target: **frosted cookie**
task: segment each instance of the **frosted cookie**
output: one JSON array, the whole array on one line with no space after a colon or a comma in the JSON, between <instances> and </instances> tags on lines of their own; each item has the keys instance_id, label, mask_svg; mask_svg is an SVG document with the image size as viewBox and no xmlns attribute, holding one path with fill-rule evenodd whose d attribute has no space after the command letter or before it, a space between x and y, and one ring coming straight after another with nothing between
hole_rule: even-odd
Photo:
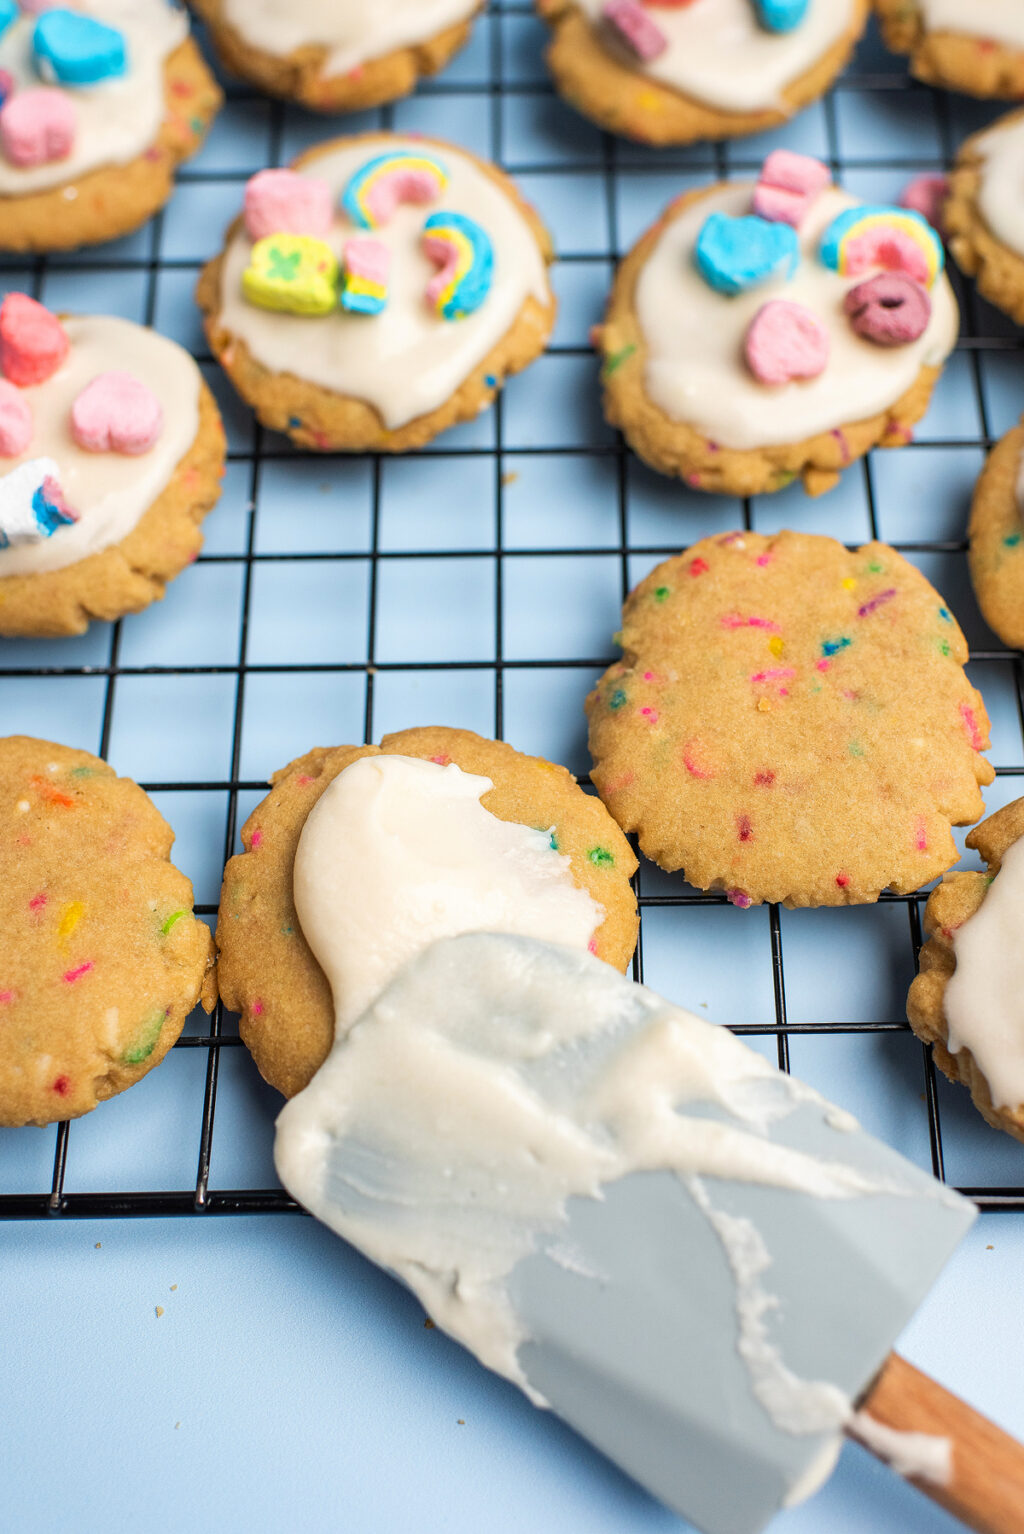
<instances>
[{"instance_id":1,"label":"frosted cookie","mask_svg":"<svg viewBox=\"0 0 1024 1534\"><path fill-rule=\"evenodd\" d=\"M1024 891L1024 799L1017 799L976 826L967 837L967 846L980 852L988 872L957 872L947 875L929 896L923 920L928 939L920 954L920 972L909 989L908 1016L916 1035L933 1046L935 1062L950 1079L967 1085L977 1108L989 1123L1024 1141L1024 977L1020 914Z\"/></svg>"},{"instance_id":2,"label":"frosted cookie","mask_svg":"<svg viewBox=\"0 0 1024 1534\"><path fill-rule=\"evenodd\" d=\"M92 618L111 620L140 610L163 595L166 583L194 560L203 544L199 523L219 498L226 448L219 412L193 358L175 343L142 326L112 316L56 316L24 294L9 294L0 307L0 635L56 636L83 632Z\"/></svg>"},{"instance_id":3,"label":"frosted cookie","mask_svg":"<svg viewBox=\"0 0 1024 1534\"><path fill-rule=\"evenodd\" d=\"M665 145L757 133L778 125L821 96L844 67L868 20L867 0L688 0L536 0L538 12L554 29L547 58L558 90L576 109L606 129L646 143Z\"/></svg>"},{"instance_id":4,"label":"frosted cookie","mask_svg":"<svg viewBox=\"0 0 1024 1534\"><path fill-rule=\"evenodd\" d=\"M1017 110L1000 119L993 127L971 137L962 145L950 177L950 193L943 212L950 250L964 273L975 278L979 292L1019 324L1024 324L1024 213L1019 190L1024 180L1024 111Z\"/></svg>"},{"instance_id":5,"label":"frosted cookie","mask_svg":"<svg viewBox=\"0 0 1024 1534\"><path fill-rule=\"evenodd\" d=\"M885 44L893 51L910 55L910 73L927 83L979 97L1016 99L1024 95L1024 12L1015 0L890 0L874 0Z\"/></svg>"},{"instance_id":6,"label":"frosted cookie","mask_svg":"<svg viewBox=\"0 0 1024 1534\"><path fill-rule=\"evenodd\" d=\"M691 885L724 891L737 907L775 900L790 906L870 903L886 888L905 893L936 877L958 858L950 826L974 822L984 810L978 785L992 781L993 769L979 753L988 746L988 720L982 699L964 676L967 643L947 606L918 570L885 544L873 543L853 552L827 538L783 531L772 538L744 532L705 540L656 568L627 599L620 638L624 657L607 671L587 700L594 785L622 830L638 833L641 849L668 871L683 869Z\"/></svg>"},{"instance_id":7,"label":"frosted cookie","mask_svg":"<svg viewBox=\"0 0 1024 1534\"><path fill-rule=\"evenodd\" d=\"M1008 432L990 453L974 491L969 528L969 567L975 594L987 624L1007 645L1024 649L1024 422Z\"/></svg>"},{"instance_id":8,"label":"frosted cookie","mask_svg":"<svg viewBox=\"0 0 1024 1534\"><path fill-rule=\"evenodd\" d=\"M20 13L14 0L0 3L0 249L19 251L65 250L121 237L141 225L166 203L173 189L175 168L200 147L221 102L220 92L189 32L186 14L165 0L79 0L70 8L23 1Z\"/></svg>"},{"instance_id":9,"label":"frosted cookie","mask_svg":"<svg viewBox=\"0 0 1024 1534\"><path fill-rule=\"evenodd\" d=\"M380 746L316 749L273 776L271 792L242 828L243 854L231 858L225 873L217 930L219 989L225 1005L241 1014L241 1034L264 1077L288 1097L302 1089L326 1058L335 1035L335 1014L349 1026L408 959L438 937L481 929L519 933L586 949L624 970L635 947L639 919L629 879L638 865L628 843L597 799L584 793L565 769L467 732L448 728L418 728L385 737ZM333 952L334 991L313 953ZM326 880L332 890L330 923L316 892Z\"/></svg>"},{"instance_id":10,"label":"frosted cookie","mask_svg":"<svg viewBox=\"0 0 1024 1534\"><path fill-rule=\"evenodd\" d=\"M198 999L212 1009L213 944L207 927L193 916L192 884L168 861L174 834L141 788L86 752L26 737L0 739L0 812L6 830L0 840L0 921L5 939L0 947L0 1125L44 1124L78 1117L135 1083L163 1059Z\"/></svg>"},{"instance_id":11,"label":"frosted cookie","mask_svg":"<svg viewBox=\"0 0 1024 1534\"><path fill-rule=\"evenodd\" d=\"M557 310L546 270L553 253L544 226L507 177L494 166L454 146L423 138L374 133L324 144L300 157L291 170L260 172L246 187L244 215L229 228L225 251L204 269L197 292L211 348L237 389L265 424L309 449L398 452L421 446L452 425L474 418L489 405L506 378L542 354Z\"/></svg>"},{"instance_id":12,"label":"frosted cookie","mask_svg":"<svg viewBox=\"0 0 1024 1534\"><path fill-rule=\"evenodd\" d=\"M436 74L469 39L474 14L480 9L480 0L326 0L194 0L194 8L207 23L212 43L226 67L263 90L323 112L361 111L409 94L421 77Z\"/></svg>"},{"instance_id":13,"label":"frosted cookie","mask_svg":"<svg viewBox=\"0 0 1024 1534\"><path fill-rule=\"evenodd\" d=\"M842 469L876 445L897 446L909 440L958 333L958 309L945 273L942 244L923 216L907 208L864 205L831 183L826 167L809 158L777 150L766 159L757 184L721 184L679 197L633 248L619 269L596 343L601 354L605 414L650 466L709 492L750 495L783 488L800 475L809 494L832 488Z\"/></svg>"}]
</instances>

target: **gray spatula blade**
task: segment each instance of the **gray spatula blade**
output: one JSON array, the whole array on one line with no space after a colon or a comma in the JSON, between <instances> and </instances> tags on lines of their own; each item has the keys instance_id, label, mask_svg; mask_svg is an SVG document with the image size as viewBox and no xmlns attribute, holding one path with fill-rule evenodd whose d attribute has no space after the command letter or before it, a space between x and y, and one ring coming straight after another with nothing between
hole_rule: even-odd
<instances>
[{"instance_id":1,"label":"gray spatula blade","mask_svg":"<svg viewBox=\"0 0 1024 1534\"><path fill-rule=\"evenodd\" d=\"M346 1038L338 1041L312 1085L283 1109L274 1148L281 1180L315 1214L414 1289L437 1322L543 1401L655 1495L709 1534L755 1534L786 1503L798 1500L827 1476L839 1445L843 1411L864 1392L893 1344L975 1215L975 1209L720 1030L628 982L598 961L549 944L482 934L438 942L403 971ZM609 1107L608 1089L636 1066L631 1050L662 1047L665 1029L677 1030L688 1064L668 1097L671 1122L687 1129L687 1154L634 1169L615 1162L619 1140L635 1144ZM545 1177L544 1124L560 1127L579 1162L577 1137L602 1167L596 1185L555 1200L530 1200L532 1167ZM512 1106L512 1140L492 1139L487 1124ZM635 1078L657 1112L661 1082L648 1070ZM524 1112L523 1155L507 1149L515 1141L515 1113ZM714 1150L737 1133L738 1162ZM505 1097L487 1097L496 1081Z\"/></svg>"}]
</instances>

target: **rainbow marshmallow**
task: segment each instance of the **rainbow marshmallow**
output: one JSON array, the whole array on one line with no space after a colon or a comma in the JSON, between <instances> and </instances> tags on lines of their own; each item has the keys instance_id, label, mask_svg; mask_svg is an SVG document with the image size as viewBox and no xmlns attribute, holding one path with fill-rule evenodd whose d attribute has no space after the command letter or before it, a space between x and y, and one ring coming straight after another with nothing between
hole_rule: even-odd
<instances>
[{"instance_id":1,"label":"rainbow marshmallow","mask_svg":"<svg viewBox=\"0 0 1024 1534\"><path fill-rule=\"evenodd\" d=\"M376 315L383 311L387 304L389 295L388 286L391 257L390 249L380 241L366 238L355 238L347 241L344 247L344 263L341 281L340 298L341 307L348 312L367 315Z\"/></svg>"},{"instance_id":2,"label":"rainbow marshmallow","mask_svg":"<svg viewBox=\"0 0 1024 1534\"><path fill-rule=\"evenodd\" d=\"M426 288L427 301L444 320L454 321L474 313L488 297L493 281L493 247L485 230L471 219L457 213L436 213L427 218L423 232L423 247L425 254L439 265L440 270Z\"/></svg>"},{"instance_id":3,"label":"rainbow marshmallow","mask_svg":"<svg viewBox=\"0 0 1024 1534\"><path fill-rule=\"evenodd\" d=\"M925 219L918 212L893 206L863 206L849 209L837 216L824 232L819 253L823 264L843 276L858 276L873 267L902 272L929 289L944 267L944 253L941 241Z\"/></svg>"},{"instance_id":4,"label":"rainbow marshmallow","mask_svg":"<svg viewBox=\"0 0 1024 1534\"><path fill-rule=\"evenodd\" d=\"M448 187L449 175L443 163L427 153L402 150L376 157L365 164L349 181L342 196L342 208L357 226L364 229L376 229L387 223L401 203L423 204L436 201Z\"/></svg>"},{"instance_id":5,"label":"rainbow marshmallow","mask_svg":"<svg viewBox=\"0 0 1024 1534\"><path fill-rule=\"evenodd\" d=\"M60 485L58 464L50 458L43 457L27 461L0 478L0 548L41 542L59 529L76 521L79 515L66 505Z\"/></svg>"}]
</instances>

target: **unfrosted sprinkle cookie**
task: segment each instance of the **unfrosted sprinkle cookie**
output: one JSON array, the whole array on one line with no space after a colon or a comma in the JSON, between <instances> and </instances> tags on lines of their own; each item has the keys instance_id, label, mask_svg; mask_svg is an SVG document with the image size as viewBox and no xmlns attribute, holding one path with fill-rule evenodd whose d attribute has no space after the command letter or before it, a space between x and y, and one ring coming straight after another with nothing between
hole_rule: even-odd
<instances>
[{"instance_id":1,"label":"unfrosted sprinkle cookie","mask_svg":"<svg viewBox=\"0 0 1024 1534\"><path fill-rule=\"evenodd\" d=\"M66 250L120 237L134 230L165 204L173 189L175 168L199 148L222 100L220 92L189 32L187 15L167 0L70 0L66 6L4 0L0 18L0 249L19 251Z\"/></svg>"},{"instance_id":2,"label":"unfrosted sprinkle cookie","mask_svg":"<svg viewBox=\"0 0 1024 1534\"><path fill-rule=\"evenodd\" d=\"M999 119L994 126L970 137L961 148L950 177L950 190L943 214L951 252L962 270L975 279L980 293L1019 324L1024 324L1024 201L1020 195L1024 179L1024 110L1016 110Z\"/></svg>"},{"instance_id":3,"label":"unfrosted sprinkle cookie","mask_svg":"<svg viewBox=\"0 0 1024 1534\"><path fill-rule=\"evenodd\" d=\"M26 737L0 739L0 915L0 1126L41 1125L80 1116L133 1084L157 1065L177 1038L197 999L212 1009L213 944L207 927L193 916L192 884L168 861L174 835L143 790L89 753Z\"/></svg>"},{"instance_id":4,"label":"unfrosted sprinkle cookie","mask_svg":"<svg viewBox=\"0 0 1024 1534\"><path fill-rule=\"evenodd\" d=\"M604 412L642 458L663 473L681 476L693 489L747 495L783 488L799 476L813 495L833 487L842 469L876 445L906 444L958 335L958 309L943 268L942 244L923 216L907 208L865 205L832 184L825 165L783 150L768 155L757 184L722 184L679 197L634 247L620 267L596 343L603 358Z\"/></svg>"},{"instance_id":5,"label":"unfrosted sprinkle cookie","mask_svg":"<svg viewBox=\"0 0 1024 1534\"><path fill-rule=\"evenodd\" d=\"M638 920L630 879L638 865L628 843L599 801L583 792L566 769L464 731L441 727L414 729L383 738L381 745L314 750L274 775L271 792L241 830L244 850L226 868L217 929L219 988L226 1006L241 1013L241 1033L264 1077L288 1097L302 1089L326 1058L334 1038L336 1015L351 1024L399 968L435 938L479 929L512 932L586 949L624 970L635 948ZM337 946L341 989L335 996L307 941Z\"/></svg>"},{"instance_id":6,"label":"unfrosted sprinkle cookie","mask_svg":"<svg viewBox=\"0 0 1024 1534\"><path fill-rule=\"evenodd\" d=\"M244 215L230 226L224 252L205 267L197 292L211 348L237 389L266 426L287 433L299 446L319 450L400 452L421 446L449 426L474 418L489 405L508 374L521 370L543 352L557 310L547 273L552 247L538 216L498 168L453 145L417 136L373 133L331 142L302 155L291 169L260 172L246 186Z\"/></svg>"},{"instance_id":7,"label":"unfrosted sprinkle cookie","mask_svg":"<svg viewBox=\"0 0 1024 1534\"><path fill-rule=\"evenodd\" d=\"M149 329L115 317L56 315L25 294L11 293L0 304L0 636L81 634L93 618L113 620L162 598L166 584L195 559L202 546L201 521L219 497L227 447L218 410L193 358L178 345Z\"/></svg>"},{"instance_id":8,"label":"unfrosted sprinkle cookie","mask_svg":"<svg viewBox=\"0 0 1024 1534\"><path fill-rule=\"evenodd\" d=\"M964 677L967 646L953 615L919 571L888 546L875 542L851 553L829 538L785 531L772 538L745 532L705 540L655 569L627 599L620 638L624 658L610 668L587 700L594 785L622 830L638 833L641 849L667 870L683 869L690 884L726 891L733 904L836 905L874 901L883 889L912 890L946 870L958 857L949 826L973 822L984 810L978 785L992 781L993 769L979 753L988 746L988 720L981 697Z\"/></svg>"},{"instance_id":9,"label":"unfrosted sprinkle cookie","mask_svg":"<svg viewBox=\"0 0 1024 1534\"><path fill-rule=\"evenodd\" d=\"M482 0L313 0L194 0L194 7L207 24L213 44L227 68L274 95L295 100L312 109L327 112L361 111L409 94L421 77L436 74L469 39L473 19Z\"/></svg>"},{"instance_id":10,"label":"unfrosted sprinkle cookie","mask_svg":"<svg viewBox=\"0 0 1024 1534\"><path fill-rule=\"evenodd\" d=\"M874 0L884 40L891 50L910 55L910 73L927 83L979 97L1016 99L1024 95L1024 11L1016 0L924 0Z\"/></svg>"},{"instance_id":11,"label":"unfrosted sprinkle cookie","mask_svg":"<svg viewBox=\"0 0 1024 1534\"><path fill-rule=\"evenodd\" d=\"M908 1017L917 1036L933 1045L935 1061L949 1078L967 1085L977 1108L989 1123L1024 1141L1024 950L1021 913L1024 908L1024 799L1017 799L976 826L966 838L967 846L979 852L988 871L948 873L929 896L923 920L928 939L920 955L920 969L908 996Z\"/></svg>"},{"instance_id":12,"label":"unfrosted sprinkle cookie","mask_svg":"<svg viewBox=\"0 0 1024 1534\"><path fill-rule=\"evenodd\" d=\"M969 568L977 600L988 625L1007 645L1024 649L1024 423L1010 430L991 451L975 488L969 526Z\"/></svg>"},{"instance_id":13,"label":"unfrosted sprinkle cookie","mask_svg":"<svg viewBox=\"0 0 1024 1534\"><path fill-rule=\"evenodd\" d=\"M866 24L869 0L668 0L536 0L537 9L554 31L548 59L558 90L577 110L609 130L646 143L664 145L758 133L784 122L823 93L844 67Z\"/></svg>"}]
</instances>

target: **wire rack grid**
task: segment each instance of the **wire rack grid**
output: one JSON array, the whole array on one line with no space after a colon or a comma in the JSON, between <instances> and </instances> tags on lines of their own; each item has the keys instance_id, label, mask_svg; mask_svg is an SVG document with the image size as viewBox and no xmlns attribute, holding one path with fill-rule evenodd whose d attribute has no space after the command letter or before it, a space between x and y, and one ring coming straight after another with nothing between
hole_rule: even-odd
<instances>
[{"instance_id":1,"label":"wire rack grid","mask_svg":"<svg viewBox=\"0 0 1024 1534\"><path fill-rule=\"evenodd\" d=\"M196 883L198 913L213 922L221 869L270 772L310 746L366 738L421 722L462 725L565 762L587 782L582 698L609 661L621 598L653 564L715 530L799 527L857 543L880 536L916 562L944 593L972 642L972 674L994 718L992 809L1015 796L1024 765L1024 685L1019 654L1003 649L981 622L965 573L965 510L984 452L1020 412L1021 346L1015 329L958 282L964 333L915 441L897 453L870 455L823 501L807 502L799 488L747 501L699 495L651 475L601 421L589 334L620 255L680 188L751 173L775 143L820 156L853 191L884 200L914 174L944 168L962 138L994 113L909 82L872 33L833 92L775 135L678 151L647 151L593 130L553 96L542 60L544 32L524 0L492 0L467 51L409 101L333 125L228 83L228 102L203 153L184 171L169 207L133 238L73 256L2 263L0 288L23 288L55 307L122 313L174 336L193 349L224 410L231 451L223 501L208 521L206 550L157 608L72 641L0 641L0 727L96 749L149 790L180 835L176 859ZM554 229L561 318L547 357L511 383L492 411L405 459L304 457L258 426L230 394L206 350L190 296L201 261L215 250L248 176L333 133L379 126L430 131L488 153L514 175ZM644 863L636 883L642 919L634 976L723 1023L857 1113L868 1127L990 1209L1024 1209L1019 1148L987 1128L908 1032L902 1005L921 941L922 893L840 911L739 910ZM268 1151L277 1098L258 1078L231 1017L218 1008L210 1021L197 1014L159 1071L85 1120L43 1131L0 1131L0 1216L8 1218L283 1212L297 1209L276 1183Z\"/></svg>"}]
</instances>

